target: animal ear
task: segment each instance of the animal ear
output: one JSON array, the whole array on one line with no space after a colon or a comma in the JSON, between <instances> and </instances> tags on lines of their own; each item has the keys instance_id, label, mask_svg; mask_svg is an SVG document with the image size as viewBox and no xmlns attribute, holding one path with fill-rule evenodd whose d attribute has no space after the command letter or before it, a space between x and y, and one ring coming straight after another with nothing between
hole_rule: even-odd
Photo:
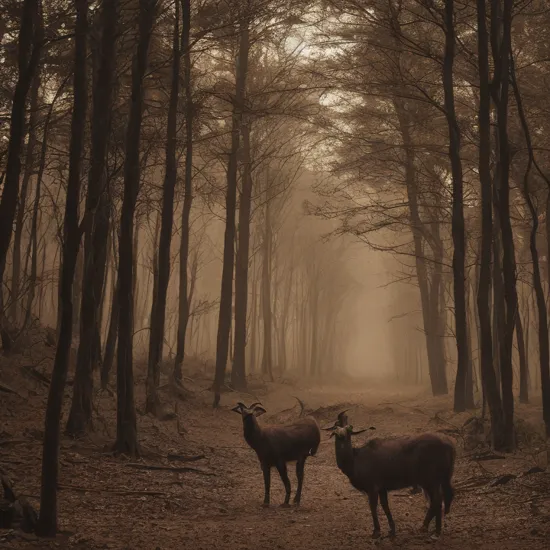
<instances>
[{"instance_id":1,"label":"animal ear","mask_svg":"<svg viewBox=\"0 0 550 550\"><path fill-rule=\"evenodd\" d=\"M266 413L267 412L264 408L260 406L256 406L254 409L254 413L256 417L260 416Z\"/></svg>"},{"instance_id":2,"label":"animal ear","mask_svg":"<svg viewBox=\"0 0 550 550\"><path fill-rule=\"evenodd\" d=\"M242 414L242 405L240 402L239 404L231 409L233 411L237 413Z\"/></svg>"}]
</instances>

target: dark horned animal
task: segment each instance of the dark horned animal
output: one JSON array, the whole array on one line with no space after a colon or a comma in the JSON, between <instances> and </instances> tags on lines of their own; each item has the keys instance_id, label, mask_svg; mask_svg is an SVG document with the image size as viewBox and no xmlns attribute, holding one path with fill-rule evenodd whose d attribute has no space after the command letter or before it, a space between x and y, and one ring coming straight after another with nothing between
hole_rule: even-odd
<instances>
[{"instance_id":1,"label":"dark horned animal","mask_svg":"<svg viewBox=\"0 0 550 550\"><path fill-rule=\"evenodd\" d=\"M298 485L294 501L296 505L300 504L303 483L305 462L308 456L315 456L320 442L320 429L315 419L311 417L302 418L290 424L282 425L260 426L256 418L267 411L258 403L254 403L248 407L239 402L232 410L242 415L244 436L247 443L257 454L263 472L265 489L264 506L269 506L270 496L271 468L276 467L287 492L282 506L289 506L291 487L287 472L287 463L296 461L296 470Z\"/></svg>"},{"instance_id":2,"label":"dark horned animal","mask_svg":"<svg viewBox=\"0 0 550 550\"><path fill-rule=\"evenodd\" d=\"M436 518L436 535L441 534L442 512L442 500L445 506L445 514L449 513L454 494L451 483L456 453L453 443L446 437L436 434L425 433L417 436L394 439L371 439L362 447L354 448L350 437L368 430L354 431L352 426L348 425L345 414L341 413L333 426L323 429L332 431L331 436L335 436L335 448L337 465L355 488L367 494L374 525L372 538L377 538L381 535L377 509L379 499L388 521L391 536L395 536L395 524L388 504L388 491L412 487L421 487L430 501L430 506L423 523L423 527L426 531L432 519Z\"/></svg>"}]
</instances>

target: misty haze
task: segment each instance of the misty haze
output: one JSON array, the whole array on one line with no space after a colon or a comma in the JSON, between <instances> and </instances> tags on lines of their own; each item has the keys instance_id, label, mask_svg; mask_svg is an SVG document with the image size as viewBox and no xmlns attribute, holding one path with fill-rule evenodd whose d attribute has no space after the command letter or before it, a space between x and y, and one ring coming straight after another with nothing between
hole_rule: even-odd
<instances>
[{"instance_id":1,"label":"misty haze","mask_svg":"<svg viewBox=\"0 0 550 550\"><path fill-rule=\"evenodd\" d=\"M550 0L0 0L0 548L315 550L383 548L474 550L547 549L550 539Z\"/></svg>"}]
</instances>

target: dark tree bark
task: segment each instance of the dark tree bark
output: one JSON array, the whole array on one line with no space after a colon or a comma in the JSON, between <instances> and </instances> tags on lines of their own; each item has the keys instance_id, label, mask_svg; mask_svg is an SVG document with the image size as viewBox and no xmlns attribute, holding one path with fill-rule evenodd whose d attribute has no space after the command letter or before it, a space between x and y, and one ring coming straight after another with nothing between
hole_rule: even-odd
<instances>
[{"instance_id":1,"label":"dark tree bark","mask_svg":"<svg viewBox=\"0 0 550 550\"><path fill-rule=\"evenodd\" d=\"M528 154L528 161L523 180L523 196L528 206L532 221L530 236L530 251L533 264L532 271L538 317L538 337L543 409L543 417L545 424L546 436L550 438L550 345L548 329L548 318L544 290L541 277L539 256L537 246L538 214L532 200L529 188L529 178L533 165L538 166L535 160L529 127L525 113L521 96L515 74L515 65L510 47L510 58L511 80L518 110L519 117L526 142ZM528 370L525 366L520 373L520 401L524 403L528 402ZM549 190L548 196L550 199L550 181L546 179ZM518 344L520 334L518 329ZM550 240L548 244L550 252Z\"/></svg>"},{"instance_id":2,"label":"dark tree bark","mask_svg":"<svg viewBox=\"0 0 550 550\"><path fill-rule=\"evenodd\" d=\"M319 297L318 276L316 273L315 280L312 286L310 296L310 314L311 322L310 345L311 354L309 359L310 363L309 368L309 375L315 378L319 375L318 364L318 334L319 324L318 315Z\"/></svg>"},{"instance_id":3,"label":"dark tree bark","mask_svg":"<svg viewBox=\"0 0 550 550\"><path fill-rule=\"evenodd\" d=\"M451 162L452 184L452 209L453 269L455 326L457 353L457 369L454 399L454 412L464 412L467 406L472 407L474 403L466 403L466 385L469 368L468 333L467 324L465 259L466 249L463 190L463 181L462 164L460 156L460 143L461 137L456 115L454 95L453 70L455 50L454 0L446 0L445 5L444 27L445 31L445 51L443 67L443 78L445 111L449 130L449 155Z\"/></svg>"},{"instance_id":4,"label":"dark tree bark","mask_svg":"<svg viewBox=\"0 0 550 550\"><path fill-rule=\"evenodd\" d=\"M232 319L234 256L236 204L238 165L238 154L240 143L240 133L244 107L249 51L249 15L248 6L245 6L246 13L241 16L239 48L236 64L236 85L233 109L231 147L227 169L226 214L222 276L216 350L216 368L213 389L215 394L214 399L214 407L219 403L221 388L224 382L228 358L229 344L229 337Z\"/></svg>"},{"instance_id":5,"label":"dark tree bark","mask_svg":"<svg viewBox=\"0 0 550 550\"><path fill-rule=\"evenodd\" d=\"M137 49L133 62L132 72L131 105L126 137L126 154L124 166L124 191L120 227L118 283L119 319L117 365L117 432L115 446L115 451L133 456L139 453L134 395L133 358L134 302L133 298L134 242L134 216L140 181L140 148L144 90L143 82L147 67L149 47L157 10L157 0L140 0L139 21L139 35Z\"/></svg>"},{"instance_id":6,"label":"dark tree bark","mask_svg":"<svg viewBox=\"0 0 550 550\"><path fill-rule=\"evenodd\" d=\"M73 320L73 333L78 332L80 324L80 315L81 309L79 305L81 301L84 267L84 252L80 246L77 259L75 275L73 285L73 305L74 309ZM80 210L80 204L79 206L79 212Z\"/></svg>"},{"instance_id":7,"label":"dark tree bark","mask_svg":"<svg viewBox=\"0 0 550 550\"><path fill-rule=\"evenodd\" d=\"M287 335L287 323L291 300L291 295L294 270L294 265L291 265L288 277L289 279L287 285L281 317L281 320L279 334L279 359L281 371L284 372L287 367L287 343L286 339Z\"/></svg>"},{"instance_id":8,"label":"dark tree bark","mask_svg":"<svg viewBox=\"0 0 550 550\"><path fill-rule=\"evenodd\" d=\"M118 273L116 244L117 238L116 232L113 227L112 245L113 267L112 279L113 277L113 284L111 300L111 313L101 370L101 385L102 389L106 389L109 383L110 374L114 360L118 333L119 313L119 306L118 291L119 285L117 271Z\"/></svg>"},{"instance_id":9,"label":"dark tree bark","mask_svg":"<svg viewBox=\"0 0 550 550\"><path fill-rule=\"evenodd\" d=\"M393 105L396 112L403 144L405 180L407 192L408 204L414 248L416 273L419 286L428 360L430 378L433 395L439 395L448 393L443 342L439 335L439 327L433 325L439 320L439 311L435 318L430 311L434 301L438 302L439 285L432 283L432 290L431 297L428 279L428 272L423 248L423 242L426 236L420 213L414 146L412 131L413 123L406 99L408 93L406 89L406 83L401 82L402 76L397 69L395 77L404 89L393 97ZM394 66L399 67L403 48L401 27L399 19L399 12L401 8L390 5L388 14L391 20L391 29L395 50ZM437 246L430 242L430 246L436 253Z\"/></svg>"},{"instance_id":10,"label":"dark tree bark","mask_svg":"<svg viewBox=\"0 0 550 550\"><path fill-rule=\"evenodd\" d=\"M183 53L184 71L186 147L184 183L184 201L183 206L180 251L179 312L177 338L177 348L174 369L174 378L178 381L182 381L182 366L185 355L185 345L187 328L190 312L190 299L188 295L188 276L190 217L193 199L192 179L193 147L193 124L194 112L191 81L191 60L190 43L191 11L190 0L181 0L182 12L182 29L181 48Z\"/></svg>"},{"instance_id":11,"label":"dark tree bark","mask_svg":"<svg viewBox=\"0 0 550 550\"><path fill-rule=\"evenodd\" d=\"M20 31L18 38L18 78L13 97L10 124L7 159L2 195L0 202L0 283L3 279L7 256L12 236L12 228L15 216L19 194L19 184L21 169L21 156L25 131L25 117L27 96L39 64L43 41L43 30L41 4L39 0L24 0L23 5Z\"/></svg>"},{"instance_id":12,"label":"dark tree bark","mask_svg":"<svg viewBox=\"0 0 550 550\"><path fill-rule=\"evenodd\" d=\"M38 100L40 85L40 74L38 69L32 81L30 92L30 113L28 127L28 139L25 162L25 167L21 185L21 190L17 212L14 233L14 238L12 264L11 299L11 310L10 315L15 325L19 323L19 313L22 308L20 306L22 296L19 297L21 277L21 244L25 219L26 206L29 184L35 168L35 151L37 143L38 109Z\"/></svg>"},{"instance_id":13,"label":"dark tree bark","mask_svg":"<svg viewBox=\"0 0 550 550\"><path fill-rule=\"evenodd\" d=\"M493 54L495 65L493 84L498 130L498 139L499 205L499 217L501 229L503 256L504 295L506 306L506 320L500 359L502 394L504 421L503 444L505 448L511 450L515 445L513 417L514 417L512 349L517 309L516 269L515 252L510 214L509 183L510 161L510 150L508 136L508 116L512 5L512 0L503 0L503 10L501 18L496 7L500 0L493 0L491 12L491 32L494 37L501 34L501 38L493 40ZM498 40L498 51L494 48Z\"/></svg>"},{"instance_id":14,"label":"dark tree bark","mask_svg":"<svg viewBox=\"0 0 550 550\"><path fill-rule=\"evenodd\" d=\"M258 332L257 327L258 323L257 318L258 320L257 293L257 270L255 267L255 262L253 262L252 273L252 297L249 317L250 315L250 335L249 366L249 372L256 369L257 361L257 342Z\"/></svg>"},{"instance_id":15,"label":"dark tree bark","mask_svg":"<svg viewBox=\"0 0 550 550\"><path fill-rule=\"evenodd\" d=\"M235 280L235 322L234 357L231 380L233 388L242 390L246 390L246 350L247 328L248 291L249 254L252 192L253 186L251 174L250 137L250 119L242 124L243 155L242 190L240 194L238 244L236 259Z\"/></svg>"},{"instance_id":16,"label":"dark tree bark","mask_svg":"<svg viewBox=\"0 0 550 550\"><path fill-rule=\"evenodd\" d=\"M172 78L168 112L165 154L165 166L159 248L158 246L158 278L156 292L154 293L151 314L148 371L146 385L146 412L157 416L160 412L160 402L157 391L160 378L160 366L164 342L164 334L167 294L170 275L170 256L172 236L174 194L177 178L177 160L176 156L177 134L177 121L180 71L180 15L179 4L176 0L172 55Z\"/></svg>"},{"instance_id":17,"label":"dark tree bark","mask_svg":"<svg viewBox=\"0 0 550 550\"><path fill-rule=\"evenodd\" d=\"M87 104L87 77L86 73L88 14L88 0L75 0L76 16L74 74L74 92L69 159L69 170L63 232L64 236L59 308L61 321L47 404L43 445L40 505L40 514L36 531L39 536L55 536L57 527L57 504L58 464L61 414L72 338L72 318L73 314L72 287L82 231L79 227L78 206L80 191L80 176L84 147Z\"/></svg>"},{"instance_id":18,"label":"dark tree bark","mask_svg":"<svg viewBox=\"0 0 550 550\"><path fill-rule=\"evenodd\" d=\"M35 257L38 247L38 234L41 194L41 190L46 163L46 157L48 146L49 130L52 118L54 108L58 99L65 87L69 79L68 76L61 84L57 90L48 110L44 124L39 164L36 181L35 196L31 226L32 255L31 266L31 275L29 283L27 307L26 313L27 317L24 326L28 326L31 309L36 293L37 271L37 266L34 264L39 260ZM39 287L38 312L38 318L42 318L42 312L45 288L45 266L47 250L47 240L44 239L42 254L42 265L40 282Z\"/></svg>"},{"instance_id":19,"label":"dark tree bark","mask_svg":"<svg viewBox=\"0 0 550 550\"><path fill-rule=\"evenodd\" d=\"M410 122L406 111L400 101L394 99L394 104L397 112L405 153L405 176L414 247L416 270L420 293L428 359L428 363L432 392L434 396L447 393L447 387L446 378L441 376L444 372L444 356L442 352L442 345L439 341L439 332L437 320L439 316L438 307L434 318L431 303L438 302L439 288L437 278L432 283L432 289L430 293L426 262L424 257L422 227L423 226L418 205L418 193L416 181L415 155L410 130Z\"/></svg>"},{"instance_id":20,"label":"dark tree bark","mask_svg":"<svg viewBox=\"0 0 550 550\"><path fill-rule=\"evenodd\" d=\"M492 215L492 198L490 160L490 103L489 80L489 52L485 0L477 0L478 48L480 91L479 111L478 115L480 144L479 151L479 171L481 190L482 227L479 283L477 299L480 327L481 361L482 385L491 416L493 443L496 449L501 449L506 445L503 436L504 422L501 401L495 373L493 366L493 353L491 323L489 300L491 273L491 254L493 234Z\"/></svg>"},{"instance_id":21,"label":"dark tree bark","mask_svg":"<svg viewBox=\"0 0 550 550\"><path fill-rule=\"evenodd\" d=\"M264 342L262 364L262 372L268 375L273 382L272 331L273 322L272 320L271 297L271 266L272 244L272 234L270 210L269 181L266 181L266 198L264 222L264 231L262 247L262 308L263 320Z\"/></svg>"},{"instance_id":22,"label":"dark tree bark","mask_svg":"<svg viewBox=\"0 0 550 550\"><path fill-rule=\"evenodd\" d=\"M108 139L111 123L113 81L115 66L116 23L117 19L118 0L103 0L101 11L100 26L102 31L99 68L93 92L93 105L91 129L91 155L85 213L88 222L85 235L84 252L84 266L80 317L80 340L78 349L72 402L66 428L67 434L74 437L83 436L92 426L92 417L93 371L98 355L98 344L101 301L105 279L110 218L109 197L106 187L105 168L107 157Z\"/></svg>"},{"instance_id":23,"label":"dark tree bark","mask_svg":"<svg viewBox=\"0 0 550 550\"><path fill-rule=\"evenodd\" d=\"M525 340L522 320L519 309L516 315L516 326L515 324L516 333L517 347L518 347L520 383L519 398L521 403L529 403L528 392L528 362L525 344Z\"/></svg>"},{"instance_id":24,"label":"dark tree bark","mask_svg":"<svg viewBox=\"0 0 550 550\"><path fill-rule=\"evenodd\" d=\"M493 302L492 301L493 313L493 342L494 364L500 394L501 378L501 369L500 364L502 355L506 355L504 334L505 334L506 318L505 311L506 307L504 293L504 286L502 272L502 257L500 225L498 193L498 180L493 178L493 205L494 217L493 257L492 280Z\"/></svg>"}]
</instances>

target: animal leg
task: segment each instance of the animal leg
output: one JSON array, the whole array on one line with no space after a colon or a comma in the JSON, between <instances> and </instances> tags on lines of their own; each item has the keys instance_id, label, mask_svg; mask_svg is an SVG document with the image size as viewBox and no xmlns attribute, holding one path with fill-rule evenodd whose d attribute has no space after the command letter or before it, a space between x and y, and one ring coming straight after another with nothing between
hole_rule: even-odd
<instances>
[{"instance_id":1,"label":"animal leg","mask_svg":"<svg viewBox=\"0 0 550 550\"><path fill-rule=\"evenodd\" d=\"M442 517L442 495L440 487L435 488L430 488L427 492L429 496L430 501L430 505L423 524L423 528L426 532L431 521L435 516L436 520L436 535L440 535L441 531Z\"/></svg>"},{"instance_id":2,"label":"animal leg","mask_svg":"<svg viewBox=\"0 0 550 550\"><path fill-rule=\"evenodd\" d=\"M298 481L298 485L296 494L294 498L294 504L299 505L300 503L302 490L304 474L305 464L305 458L304 458L297 461L296 466L296 473Z\"/></svg>"},{"instance_id":3,"label":"animal leg","mask_svg":"<svg viewBox=\"0 0 550 550\"><path fill-rule=\"evenodd\" d=\"M436 534L438 537L441 533L442 523L442 507L443 501L442 496L442 492L440 487L438 487L434 495L434 499L433 503L436 522Z\"/></svg>"},{"instance_id":4,"label":"animal leg","mask_svg":"<svg viewBox=\"0 0 550 550\"><path fill-rule=\"evenodd\" d=\"M284 507L288 507L289 505L291 489L291 485L288 476L286 463L283 462L277 465L277 469L284 485L286 494L284 503L280 506Z\"/></svg>"},{"instance_id":5,"label":"animal leg","mask_svg":"<svg viewBox=\"0 0 550 550\"><path fill-rule=\"evenodd\" d=\"M383 509L387 518L390 530L390 536L395 536L395 524L389 507L388 498L388 494L386 490L382 490L379 494L380 494L380 501Z\"/></svg>"},{"instance_id":6,"label":"animal leg","mask_svg":"<svg viewBox=\"0 0 550 550\"><path fill-rule=\"evenodd\" d=\"M373 528L372 538L375 539L380 537L380 525L377 512L378 501L379 495L378 490L373 490L368 493L369 503L370 508L373 521L373 525L374 529Z\"/></svg>"},{"instance_id":7,"label":"animal leg","mask_svg":"<svg viewBox=\"0 0 550 550\"><path fill-rule=\"evenodd\" d=\"M425 489L425 494L429 501L429 505L423 524L422 529L427 532L429 525L435 514L433 507L434 497L434 493L433 489Z\"/></svg>"},{"instance_id":8,"label":"animal leg","mask_svg":"<svg viewBox=\"0 0 550 550\"><path fill-rule=\"evenodd\" d=\"M270 503L270 486L271 476L270 478L271 471L271 467L266 465L262 465L262 468L264 480L264 485L265 489L263 506L268 507Z\"/></svg>"}]
</instances>

